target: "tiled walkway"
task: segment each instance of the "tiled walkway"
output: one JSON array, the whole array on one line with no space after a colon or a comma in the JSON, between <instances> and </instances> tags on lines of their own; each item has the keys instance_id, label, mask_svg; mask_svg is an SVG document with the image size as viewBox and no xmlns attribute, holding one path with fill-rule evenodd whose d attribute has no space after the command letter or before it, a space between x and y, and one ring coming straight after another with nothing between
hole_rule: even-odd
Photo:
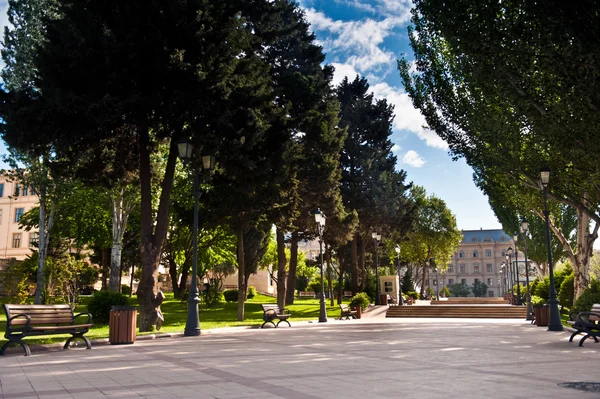
<instances>
[{"instance_id":1,"label":"tiled walkway","mask_svg":"<svg viewBox=\"0 0 600 399\"><path fill-rule=\"evenodd\" d=\"M196 399L219 398L462 398L564 398L575 395L579 398L599 398L600 393L563 388L559 383L584 381L600 383L600 344L588 341L582 349L567 341L569 334L552 332L520 320L365 319L367 320L306 324L298 323L276 329L230 329L194 337L165 338L123 346L97 345L91 350L82 349L34 351L32 357L23 357L18 347L0 360L0 398L192 398Z\"/></svg>"}]
</instances>

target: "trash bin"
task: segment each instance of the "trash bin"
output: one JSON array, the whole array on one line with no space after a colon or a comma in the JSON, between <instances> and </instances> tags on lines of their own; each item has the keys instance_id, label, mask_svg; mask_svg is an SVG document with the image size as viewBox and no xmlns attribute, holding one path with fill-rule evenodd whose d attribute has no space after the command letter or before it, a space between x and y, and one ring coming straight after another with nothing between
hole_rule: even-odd
<instances>
[{"instance_id":1,"label":"trash bin","mask_svg":"<svg viewBox=\"0 0 600 399\"><path fill-rule=\"evenodd\" d=\"M387 294L380 294L380 304L383 305L388 305L388 298Z\"/></svg>"},{"instance_id":2,"label":"trash bin","mask_svg":"<svg viewBox=\"0 0 600 399\"><path fill-rule=\"evenodd\" d=\"M533 309L535 317L535 324L538 326L548 326L549 324L549 309L548 305L544 305L541 307L534 307Z\"/></svg>"},{"instance_id":3,"label":"trash bin","mask_svg":"<svg viewBox=\"0 0 600 399\"><path fill-rule=\"evenodd\" d=\"M120 344L133 344L136 339L136 324L137 310L135 306L112 306L109 321L109 341L111 345Z\"/></svg>"}]
</instances>

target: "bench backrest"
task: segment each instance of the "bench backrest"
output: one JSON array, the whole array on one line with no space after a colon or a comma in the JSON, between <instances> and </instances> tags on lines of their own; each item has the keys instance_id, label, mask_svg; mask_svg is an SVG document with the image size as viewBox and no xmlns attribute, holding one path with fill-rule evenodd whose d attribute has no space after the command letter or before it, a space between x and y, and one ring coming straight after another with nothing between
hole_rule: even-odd
<instances>
[{"instance_id":1,"label":"bench backrest","mask_svg":"<svg viewBox=\"0 0 600 399\"><path fill-rule=\"evenodd\" d=\"M73 312L71 306L67 304L53 305L33 305L27 304L23 305L9 304L4 304L3 306L8 320L12 317L18 314L27 314L30 318L30 325L66 324L73 322ZM12 320L11 325L14 326L24 325L27 321L25 317L19 317Z\"/></svg>"},{"instance_id":2,"label":"bench backrest","mask_svg":"<svg viewBox=\"0 0 600 399\"><path fill-rule=\"evenodd\" d=\"M342 311L349 311L350 309L349 310L349 305L345 304L339 304L340 307Z\"/></svg>"}]
</instances>

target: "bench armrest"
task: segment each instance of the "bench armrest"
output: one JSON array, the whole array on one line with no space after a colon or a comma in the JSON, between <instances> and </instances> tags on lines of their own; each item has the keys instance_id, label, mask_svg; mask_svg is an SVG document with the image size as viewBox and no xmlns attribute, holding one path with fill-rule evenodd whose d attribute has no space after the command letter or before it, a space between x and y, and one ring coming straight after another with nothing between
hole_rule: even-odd
<instances>
[{"instance_id":1,"label":"bench armrest","mask_svg":"<svg viewBox=\"0 0 600 399\"><path fill-rule=\"evenodd\" d=\"M73 324L75 324L75 319L81 316L86 316L89 318L83 323L88 324L92 324L92 317L91 313L80 313L73 316Z\"/></svg>"},{"instance_id":2,"label":"bench armrest","mask_svg":"<svg viewBox=\"0 0 600 399\"><path fill-rule=\"evenodd\" d=\"M16 314L8 319L7 322L7 331L10 330L16 330L27 329L29 326L31 319L31 317L27 314ZM26 318L26 323L20 327L16 327L18 328L11 327L12 321L17 318L24 318L22 317Z\"/></svg>"},{"instance_id":3,"label":"bench armrest","mask_svg":"<svg viewBox=\"0 0 600 399\"><path fill-rule=\"evenodd\" d=\"M290 310L286 308L285 307L282 311L283 314L291 314Z\"/></svg>"}]
</instances>

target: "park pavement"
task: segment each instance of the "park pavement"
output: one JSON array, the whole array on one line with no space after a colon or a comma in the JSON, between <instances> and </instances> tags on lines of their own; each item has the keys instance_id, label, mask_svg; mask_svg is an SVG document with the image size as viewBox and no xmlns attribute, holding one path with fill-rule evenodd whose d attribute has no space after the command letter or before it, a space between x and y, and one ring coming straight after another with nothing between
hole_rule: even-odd
<instances>
[{"instance_id":1,"label":"park pavement","mask_svg":"<svg viewBox=\"0 0 600 399\"><path fill-rule=\"evenodd\" d=\"M132 345L94 345L94 349L75 348L64 350L59 346L34 350L32 356L24 358L20 348L11 349L8 355L0 359L0 399L45 398L223 398L277 398L300 399L327 398L462 398L600 398L600 344L588 339L583 348L568 342L568 332L548 332L545 327L537 327L524 320L456 319L390 319L375 317L348 321L331 320L327 323L292 322L292 327L256 329L233 328L203 332L200 337L175 337L138 341ZM563 386L586 381L587 391Z\"/></svg>"}]
</instances>

